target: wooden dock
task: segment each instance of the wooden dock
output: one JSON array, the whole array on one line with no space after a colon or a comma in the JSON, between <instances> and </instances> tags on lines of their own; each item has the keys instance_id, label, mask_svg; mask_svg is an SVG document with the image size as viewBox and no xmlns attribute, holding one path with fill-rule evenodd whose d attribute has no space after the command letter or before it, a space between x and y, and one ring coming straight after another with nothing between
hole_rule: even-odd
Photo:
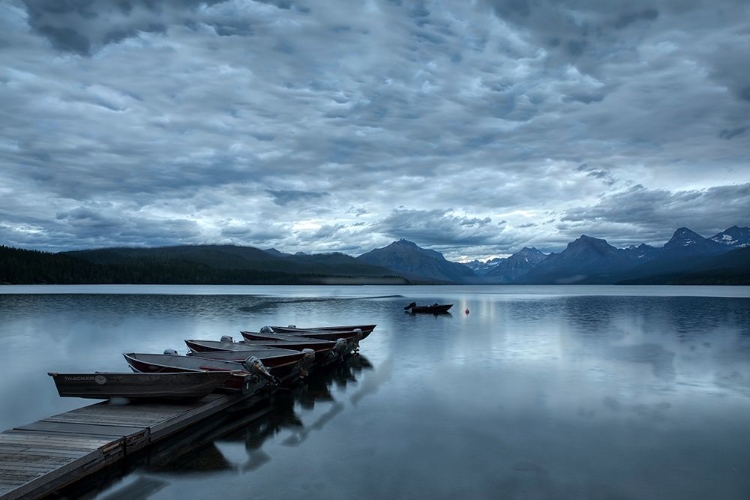
<instances>
[{"instance_id":1,"label":"wooden dock","mask_svg":"<svg viewBox=\"0 0 750 500\"><path fill-rule=\"evenodd\" d=\"M118 405L102 402L54 416L0 433L0 500L40 498L125 459L130 455L231 407L252 397L244 396L211 394L197 402L189 404L142 404Z\"/></svg>"}]
</instances>

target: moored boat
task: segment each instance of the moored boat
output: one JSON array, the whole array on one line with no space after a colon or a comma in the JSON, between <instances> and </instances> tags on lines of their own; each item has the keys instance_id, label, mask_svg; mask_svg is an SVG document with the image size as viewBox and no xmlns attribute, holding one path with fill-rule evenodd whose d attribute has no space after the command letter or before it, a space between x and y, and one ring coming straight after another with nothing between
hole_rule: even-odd
<instances>
[{"instance_id":1,"label":"moored boat","mask_svg":"<svg viewBox=\"0 0 750 500\"><path fill-rule=\"evenodd\" d=\"M243 392L250 391L255 384L254 377L245 373L225 371L197 371L181 373L114 373L106 372L84 373L49 373L53 378L60 397L75 397L97 399L123 398L133 401L170 402L184 402L200 399L224 386L230 377L236 377L235 383L243 385Z\"/></svg>"},{"instance_id":2,"label":"moored boat","mask_svg":"<svg viewBox=\"0 0 750 500\"><path fill-rule=\"evenodd\" d=\"M298 350L271 347L260 345L251 346L247 349L238 350L234 349L213 349L217 352L226 351L224 352L232 351L241 353L232 359L244 362L248 357L253 356L260 359L265 367L272 371L277 368L299 362L305 354ZM184 340L190 351L189 356L205 357L200 355L210 352L207 348L202 351L194 349L195 347L211 345L213 341L204 341ZM219 341L218 344L228 347L235 343L223 342ZM220 357L215 359L221 359Z\"/></svg>"},{"instance_id":3,"label":"moored boat","mask_svg":"<svg viewBox=\"0 0 750 500\"><path fill-rule=\"evenodd\" d=\"M312 330L299 333L295 333L281 334L287 336L295 336L301 338L308 338L338 342L340 340L346 341L347 347L346 354L353 352L358 352L359 346L359 342L362 338L362 332L358 329L351 331L316 331ZM268 326L263 326L259 332L255 332L241 331L243 337L248 340L257 340L278 338L279 334L275 333L272 327Z\"/></svg>"},{"instance_id":4,"label":"moored boat","mask_svg":"<svg viewBox=\"0 0 750 500\"><path fill-rule=\"evenodd\" d=\"M269 335L262 335L256 338L251 338L241 341L234 341L232 337L227 336L223 336L221 341L209 340L184 340L192 352L218 351L249 351L263 347L299 350L308 349L313 349L317 355L324 355L334 347L335 342L296 336ZM241 332L244 336L245 332Z\"/></svg>"},{"instance_id":5,"label":"moored boat","mask_svg":"<svg viewBox=\"0 0 750 500\"><path fill-rule=\"evenodd\" d=\"M373 324L367 325L349 325L327 326L303 327L297 327L296 325L280 326L268 326L276 333L300 334L307 332L351 332L358 329L362 332L362 339L366 338L374 330L377 325Z\"/></svg>"},{"instance_id":6,"label":"moored boat","mask_svg":"<svg viewBox=\"0 0 750 500\"><path fill-rule=\"evenodd\" d=\"M453 304L440 304L436 303L431 305L419 306L414 302L412 302L404 308L406 311L410 311L412 313L419 313L442 314L447 313Z\"/></svg>"},{"instance_id":7,"label":"moored boat","mask_svg":"<svg viewBox=\"0 0 750 500\"><path fill-rule=\"evenodd\" d=\"M237 372L241 375L250 375L278 384L280 375L288 370L284 369L279 375L268 371L261 360L251 355L243 363L219 360L213 360L195 357L172 354L127 353L123 355L130 366L134 371L142 373L167 373L208 371L231 372ZM243 384L240 378L244 381L244 377L229 377L225 382L222 389L231 392L244 392ZM290 368L294 367L295 362Z\"/></svg>"},{"instance_id":8,"label":"moored boat","mask_svg":"<svg viewBox=\"0 0 750 500\"><path fill-rule=\"evenodd\" d=\"M313 349L316 353L316 364L323 365L342 360L356 348L358 347L358 340L356 335L348 338L339 338L333 341L307 337L300 335L291 335L268 333L241 331L244 341L235 343L236 346L243 346L249 344L260 343L264 345L271 345L269 343L280 342L289 343L299 348L303 346Z\"/></svg>"},{"instance_id":9,"label":"moored boat","mask_svg":"<svg viewBox=\"0 0 750 500\"><path fill-rule=\"evenodd\" d=\"M192 352L187 355L196 357L214 360L219 360L239 362L244 362L247 358L247 353L256 351L214 351ZM316 358L316 353L311 349L305 349L301 351L292 351L302 356L295 356L296 363L295 367L298 369L300 377L305 377L309 375L309 371L315 362ZM286 349L277 349L269 348L278 351L290 351ZM278 360L285 355L280 355L273 359ZM269 369L273 372L275 367L269 366Z\"/></svg>"},{"instance_id":10,"label":"moored boat","mask_svg":"<svg viewBox=\"0 0 750 500\"><path fill-rule=\"evenodd\" d=\"M285 332L284 335L312 338L323 340L335 341L341 338L346 339L347 341L358 345L358 342L364 338L362 331L358 328L353 330L340 331L328 330L302 330L298 332ZM272 327L268 326L263 326L257 334L276 335L279 333ZM243 332L243 337L248 338L244 333L257 333L255 332Z\"/></svg>"}]
</instances>

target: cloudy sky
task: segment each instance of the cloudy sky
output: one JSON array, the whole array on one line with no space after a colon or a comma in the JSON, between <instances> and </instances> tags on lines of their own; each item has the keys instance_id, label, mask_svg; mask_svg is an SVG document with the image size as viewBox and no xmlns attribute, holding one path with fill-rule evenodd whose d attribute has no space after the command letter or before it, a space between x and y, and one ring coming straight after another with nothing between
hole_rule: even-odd
<instances>
[{"instance_id":1,"label":"cloudy sky","mask_svg":"<svg viewBox=\"0 0 750 500\"><path fill-rule=\"evenodd\" d=\"M232 243L286 251L362 253L403 237L456 261L504 255L528 246L557 251L582 234L603 238L618 247L643 242L661 246L682 225L708 237L733 225L750 225L750 4L745 0L435 0L236 0L199 2L183 0L5 0L0 3L0 244L51 251L109 246L157 246L177 244Z\"/></svg>"}]
</instances>

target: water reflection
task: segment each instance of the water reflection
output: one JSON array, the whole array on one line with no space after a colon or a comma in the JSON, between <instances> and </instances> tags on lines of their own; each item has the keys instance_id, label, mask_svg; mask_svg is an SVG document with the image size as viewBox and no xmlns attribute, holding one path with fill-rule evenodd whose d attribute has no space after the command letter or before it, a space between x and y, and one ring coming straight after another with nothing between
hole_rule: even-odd
<instances>
[{"instance_id":1,"label":"water reflection","mask_svg":"<svg viewBox=\"0 0 750 500\"><path fill-rule=\"evenodd\" d=\"M330 388L334 384L341 389L345 389L347 385L357 382L357 374L364 370L374 370L372 364L363 355L357 355L347 359L345 363L332 369L324 374L313 376L287 393L277 396L275 402L276 411L269 417L243 429L233 435L223 439L222 442L239 440L244 442L249 458L248 463L238 467L243 471L254 470L271 459L266 453L257 453L266 438L275 436L284 430L288 431L288 436L280 441L282 445L295 447L301 445L311 433L322 429L347 407L344 403L337 400L332 394ZM310 413L319 403L325 403L327 409L310 422L304 423L294 410L297 405ZM260 455L264 460L257 460Z\"/></svg>"},{"instance_id":2,"label":"water reflection","mask_svg":"<svg viewBox=\"0 0 750 500\"><path fill-rule=\"evenodd\" d=\"M151 477L137 475L125 484L116 490L101 497L101 500L144 500L148 498L158 491L164 488L169 482Z\"/></svg>"},{"instance_id":3,"label":"water reflection","mask_svg":"<svg viewBox=\"0 0 750 500\"><path fill-rule=\"evenodd\" d=\"M674 353L667 350L660 345L654 344L639 344L637 345L613 346L606 351L606 355L608 359L635 363L644 363L650 365L654 376L669 381L675 379Z\"/></svg>"},{"instance_id":4,"label":"water reflection","mask_svg":"<svg viewBox=\"0 0 750 500\"><path fill-rule=\"evenodd\" d=\"M212 338L270 324L329 324L378 323L378 329L362 343L361 361L278 398L272 412L254 415L269 408L252 408L183 440L161 455L156 453L103 495L142 477L166 482L148 493L153 500L172 498L244 498L251 494L276 498L580 498L741 499L750 498L750 457L744 444L750 441L750 301L720 290L714 298L703 288L681 288L677 298L670 288L650 289L640 297L630 288L585 288L524 289L511 294L506 287L422 287L343 290L322 287L275 298L268 295L154 296L0 298L1 335L14 348L0 352L0 365L7 368L0 390L11 407L0 408L2 421L23 424L58 411L61 403L45 373L52 368L107 369L122 365L121 352L180 346L183 338ZM445 302L472 313L441 316L404 314L403 305L413 299L424 303Z\"/></svg>"}]
</instances>

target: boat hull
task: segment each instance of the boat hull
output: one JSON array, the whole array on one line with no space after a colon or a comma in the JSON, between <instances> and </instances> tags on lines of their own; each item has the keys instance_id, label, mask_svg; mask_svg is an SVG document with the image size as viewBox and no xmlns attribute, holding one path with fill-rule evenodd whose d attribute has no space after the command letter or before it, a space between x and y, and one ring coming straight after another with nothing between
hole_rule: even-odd
<instances>
[{"instance_id":1,"label":"boat hull","mask_svg":"<svg viewBox=\"0 0 750 500\"><path fill-rule=\"evenodd\" d=\"M241 333L247 341L257 341L278 339L279 337L290 338L305 339L317 342L323 340L334 344L330 352L333 353L335 349L335 342L341 339L345 340L347 346L344 352L340 351L333 357L339 357L347 355L358 349L358 344L362 337L360 332L349 331L345 332L321 331L310 332L294 334L283 334L242 331Z\"/></svg>"},{"instance_id":2,"label":"boat hull","mask_svg":"<svg viewBox=\"0 0 750 500\"><path fill-rule=\"evenodd\" d=\"M410 312L414 314L420 313L437 314L443 314L448 313L452 306L452 304L434 304L436 305L420 306L415 306L410 309Z\"/></svg>"},{"instance_id":3,"label":"boat hull","mask_svg":"<svg viewBox=\"0 0 750 500\"><path fill-rule=\"evenodd\" d=\"M123 398L136 401L181 402L197 400L224 386L228 379L232 376L231 372L152 373L116 373L98 372L96 373L49 373L53 378L60 396L99 399Z\"/></svg>"},{"instance_id":4,"label":"boat hull","mask_svg":"<svg viewBox=\"0 0 750 500\"><path fill-rule=\"evenodd\" d=\"M271 326L271 327L275 333L292 334L301 334L307 332L335 332L339 333L346 332L351 332L357 329L361 330L362 334L362 339L366 338L373 331L376 326L375 324L370 324L368 325L349 325L327 326L311 327L281 326Z\"/></svg>"},{"instance_id":5,"label":"boat hull","mask_svg":"<svg viewBox=\"0 0 750 500\"><path fill-rule=\"evenodd\" d=\"M124 357L130 366L135 372L148 374L155 373L178 373L207 371L212 372L230 372L232 376L228 377L223 386L220 388L221 392L239 392L245 394L251 389L247 384L248 379L252 380L257 379L262 382L266 382L253 374L249 373L241 363L197 358L192 358L188 356L181 356L154 354L125 353Z\"/></svg>"},{"instance_id":6,"label":"boat hull","mask_svg":"<svg viewBox=\"0 0 750 500\"><path fill-rule=\"evenodd\" d=\"M283 335L331 341L335 341L341 338L348 340L356 337L363 338L361 332L349 331L334 331L312 330L305 330L295 333L284 333ZM244 333L251 333L255 335L265 335L269 338L273 339L276 334L274 330L274 333L266 334L262 332L243 332L243 337L248 338Z\"/></svg>"},{"instance_id":7,"label":"boat hull","mask_svg":"<svg viewBox=\"0 0 750 500\"><path fill-rule=\"evenodd\" d=\"M185 340L188 347L192 352L248 351L252 351L261 347L290 349L295 350L312 349L317 354L324 355L333 348L335 342L289 336L285 336L285 338L276 338L276 335L271 334L256 339L251 336L248 340L238 342L203 340ZM244 334L249 332L241 332L244 338Z\"/></svg>"},{"instance_id":8,"label":"boat hull","mask_svg":"<svg viewBox=\"0 0 750 500\"><path fill-rule=\"evenodd\" d=\"M207 358L211 358L211 356L201 356L201 354L213 352L235 352L240 354L231 357L230 361L242 362L251 356L255 356L261 360L266 368L273 370L280 367L295 363L302 359L303 355L300 351L291 349L275 348L264 346L255 346L248 349L237 350L231 349L209 349L199 350L203 347L221 347L216 344L221 344L227 347L232 347L233 342L222 342L185 340L187 346L192 352L188 355ZM212 359L223 359L221 355Z\"/></svg>"}]
</instances>

